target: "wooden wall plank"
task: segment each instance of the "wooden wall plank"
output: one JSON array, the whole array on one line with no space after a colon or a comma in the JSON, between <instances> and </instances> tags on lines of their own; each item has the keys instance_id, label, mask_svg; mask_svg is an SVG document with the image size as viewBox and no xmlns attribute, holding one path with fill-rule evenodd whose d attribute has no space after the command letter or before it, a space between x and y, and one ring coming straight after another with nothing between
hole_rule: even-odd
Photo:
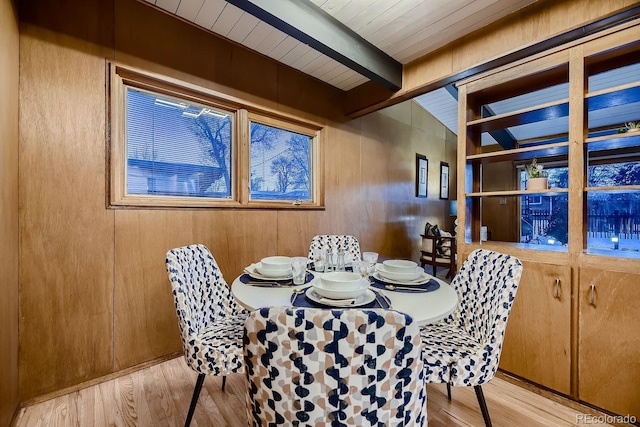
<instances>
[{"instance_id":1,"label":"wooden wall plank","mask_svg":"<svg viewBox=\"0 0 640 427\"><path fill-rule=\"evenodd\" d=\"M0 353L0 415L0 426L9 425L18 407L18 386L19 306L18 257L19 248L18 209L18 153L19 149L18 118L19 95L18 91L19 77L19 37L17 5L11 0L0 0L0 38L3 44L0 50L0 224L0 257L3 261L2 279L0 279Z\"/></svg>"},{"instance_id":2,"label":"wooden wall plank","mask_svg":"<svg viewBox=\"0 0 640 427\"><path fill-rule=\"evenodd\" d=\"M31 25L24 25L21 33L20 66L20 275L21 298L20 375L21 398L25 399L107 373L112 371L113 213L105 209L106 196L104 51L99 46Z\"/></svg>"}]
</instances>

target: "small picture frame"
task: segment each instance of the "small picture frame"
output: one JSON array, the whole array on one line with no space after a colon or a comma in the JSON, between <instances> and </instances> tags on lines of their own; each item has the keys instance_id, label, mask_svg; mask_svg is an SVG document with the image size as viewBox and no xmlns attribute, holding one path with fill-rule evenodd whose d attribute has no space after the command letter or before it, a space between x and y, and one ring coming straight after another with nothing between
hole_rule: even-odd
<instances>
[{"instance_id":1,"label":"small picture frame","mask_svg":"<svg viewBox=\"0 0 640 427\"><path fill-rule=\"evenodd\" d=\"M416 197L427 198L428 170L428 160L425 155L416 154L416 172L415 185Z\"/></svg>"},{"instance_id":2,"label":"small picture frame","mask_svg":"<svg viewBox=\"0 0 640 427\"><path fill-rule=\"evenodd\" d=\"M440 199L445 199L445 200L449 199L449 181L450 177L449 170L449 165L445 162L440 162Z\"/></svg>"}]
</instances>

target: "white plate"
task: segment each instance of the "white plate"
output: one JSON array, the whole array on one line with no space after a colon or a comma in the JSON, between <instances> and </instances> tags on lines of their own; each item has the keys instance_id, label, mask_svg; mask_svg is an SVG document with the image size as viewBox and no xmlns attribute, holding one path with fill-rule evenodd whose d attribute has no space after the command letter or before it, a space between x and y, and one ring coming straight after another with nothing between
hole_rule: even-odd
<instances>
[{"instance_id":1,"label":"white plate","mask_svg":"<svg viewBox=\"0 0 640 427\"><path fill-rule=\"evenodd\" d=\"M418 279L410 281L405 281L407 280L402 281L389 279L381 275L376 270L372 276L377 280L385 283L401 285L409 285L407 286L416 285L421 285L426 283L434 277L424 272L422 273Z\"/></svg>"},{"instance_id":2,"label":"white plate","mask_svg":"<svg viewBox=\"0 0 640 427\"><path fill-rule=\"evenodd\" d=\"M290 270L287 275L281 276L272 277L266 276L260 273L256 268L256 264L251 264L250 266L246 267L244 271L248 274L253 278L261 280L284 280L292 278L292 273Z\"/></svg>"},{"instance_id":3,"label":"white plate","mask_svg":"<svg viewBox=\"0 0 640 427\"><path fill-rule=\"evenodd\" d=\"M334 307L342 307L347 308L352 307L356 307L368 304L374 301L376 296L374 292L369 289L366 290L366 292L356 298L352 305L349 301L351 300L333 300L322 296L316 293L313 287L309 287L306 292L306 296L311 300L317 303Z\"/></svg>"},{"instance_id":4,"label":"white plate","mask_svg":"<svg viewBox=\"0 0 640 427\"><path fill-rule=\"evenodd\" d=\"M399 273L390 271L386 269L384 265L378 265L376 269L379 274L383 277L387 279L398 281L408 281L410 282L419 279L424 272L424 269L420 267L416 267L413 272L407 273Z\"/></svg>"},{"instance_id":5,"label":"white plate","mask_svg":"<svg viewBox=\"0 0 640 427\"><path fill-rule=\"evenodd\" d=\"M339 287L327 282L325 277L322 277L312 285L316 293L324 297L332 299L342 299L355 298L365 292L369 288L370 284L369 282L363 279L359 279L357 286L357 288L347 289L342 289Z\"/></svg>"}]
</instances>

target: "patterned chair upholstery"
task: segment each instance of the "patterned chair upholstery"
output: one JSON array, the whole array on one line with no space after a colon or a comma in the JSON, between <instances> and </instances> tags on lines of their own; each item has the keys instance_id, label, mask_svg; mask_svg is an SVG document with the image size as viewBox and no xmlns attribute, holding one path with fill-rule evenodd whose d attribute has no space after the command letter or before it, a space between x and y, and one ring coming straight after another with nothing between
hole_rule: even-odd
<instances>
[{"instance_id":1,"label":"patterned chair upholstery","mask_svg":"<svg viewBox=\"0 0 640 427\"><path fill-rule=\"evenodd\" d=\"M472 252L452 281L452 285L458 294L459 306L452 315L440 322L423 327L421 331L426 383L447 383L450 398L450 386L474 386L480 407L487 427L491 424L481 386L493 378L498 367L507 322L519 283L522 271L522 264L517 258L489 250L479 249Z\"/></svg>"},{"instance_id":2,"label":"patterned chair upholstery","mask_svg":"<svg viewBox=\"0 0 640 427\"><path fill-rule=\"evenodd\" d=\"M387 310L309 309L286 307L271 307L253 311L245 323L244 344L244 357L248 382L247 403L249 425L258 426L292 425L299 426L426 426L426 393L419 328L407 314Z\"/></svg>"},{"instance_id":3,"label":"patterned chair upholstery","mask_svg":"<svg viewBox=\"0 0 640 427\"><path fill-rule=\"evenodd\" d=\"M214 258L206 246L199 244L171 249L166 255L166 269L171 284L185 358L188 365L199 374L197 379L191 404L185 425L189 425L206 375L223 375L222 389L224 390L226 375L232 373L244 373L244 366L242 360L242 342L243 326L248 314L235 300Z\"/></svg>"},{"instance_id":4,"label":"patterned chair upholstery","mask_svg":"<svg viewBox=\"0 0 640 427\"><path fill-rule=\"evenodd\" d=\"M314 250L319 249L324 251L329 250L341 250L352 254L354 260L361 258L360 246L358 241L354 236L346 235L317 235L312 238L309 251L308 258L310 262L313 262Z\"/></svg>"}]
</instances>

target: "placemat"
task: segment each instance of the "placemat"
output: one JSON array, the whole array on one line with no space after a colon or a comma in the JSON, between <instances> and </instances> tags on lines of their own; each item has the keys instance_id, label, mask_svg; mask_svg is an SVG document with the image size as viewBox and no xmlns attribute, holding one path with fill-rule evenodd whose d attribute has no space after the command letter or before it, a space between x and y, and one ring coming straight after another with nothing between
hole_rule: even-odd
<instances>
[{"instance_id":1,"label":"placemat","mask_svg":"<svg viewBox=\"0 0 640 427\"><path fill-rule=\"evenodd\" d=\"M440 285L438 281L434 279L430 279L427 283L419 285L398 285L384 282L379 280L372 276L369 277L373 287L381 289L386 289L386 285L399 286L404 286L412 288L415 288L415 290L405 289L396 289L392 291L396 292L431 292L439 289Z\"/></svg>"},{"instance_id":2,"label":"placemat","mask_svg":"<svg viewBox=\"0 0 640 427\"><path fill-rule=\"evenodd\" d=\"M319 308L338 308L336 309L351 308L349 307L335 307L321 304L311 300L305 296L307 294L297 294L293 293L291 297L291 302L294 307ZM376 297L374 301L368 304L363 305L352 308L376 308L389 309L390 305L387 301L386 297L379 292L372 289Z\"/></svg>"}]
</instances>

